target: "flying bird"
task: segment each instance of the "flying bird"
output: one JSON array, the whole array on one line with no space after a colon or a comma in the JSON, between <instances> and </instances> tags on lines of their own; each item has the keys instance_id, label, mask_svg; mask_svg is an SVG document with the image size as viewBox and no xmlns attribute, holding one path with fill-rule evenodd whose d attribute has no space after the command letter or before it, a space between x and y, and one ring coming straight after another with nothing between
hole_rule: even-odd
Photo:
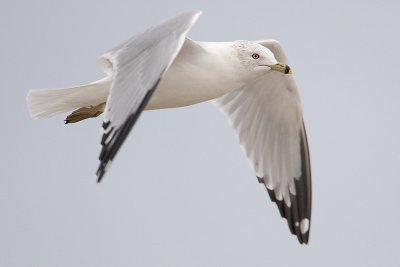
<instances>
[{"instance_id":1,"label":"flying bird","mask_svg":"<svg viewBox=\"0 0 400 267\"><path fill-rule=\"evenodd\" d=\"M259 183L265 187L272 201L276 203L282 217L287 219L290 231L295 235L301 244L307 244L309 239L311 212L311 175L309 151L298 89L285 52L279 42L275 40L252 41L242 40L230 42L203 42L195 41L187 37L188 32L201 14L201 11L189 11L177 16L134 36L101 56L100 65L106 74L105 78L86 85L71 88L40 90L30 90L27 96L28 107L33 118L43 118L70 111L64 123L73 123L103 114L100 162L97 172L98 182L100 182L143 110L174 108L187 106L211 100L227 115L252 166Z\"/></svg>"}]
</instances>

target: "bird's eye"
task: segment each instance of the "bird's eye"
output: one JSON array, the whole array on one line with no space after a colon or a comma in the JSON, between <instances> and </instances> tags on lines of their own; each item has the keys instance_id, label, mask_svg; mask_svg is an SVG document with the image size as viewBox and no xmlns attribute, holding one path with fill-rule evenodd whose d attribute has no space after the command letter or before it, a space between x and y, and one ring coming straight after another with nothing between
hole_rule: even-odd
<instances>
[{"instance_id":1,"label":"bird's eye","mask_svg":"<svg viewBox=\"0 0 400 267\"><path fill-rule=\"evenodd\" d=\"M254 59L258 59L260 57L259 54L255 53L253 54L252 55L253 60Z\"/></svg>"}]
</instances>

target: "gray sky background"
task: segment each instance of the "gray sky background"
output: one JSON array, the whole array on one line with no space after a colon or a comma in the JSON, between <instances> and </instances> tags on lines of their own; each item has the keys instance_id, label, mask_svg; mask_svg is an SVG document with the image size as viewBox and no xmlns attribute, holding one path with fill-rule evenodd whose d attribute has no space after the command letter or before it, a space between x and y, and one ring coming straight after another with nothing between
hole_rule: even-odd
<instances>
[{"instance_id":1,"label":"gray sky background","mask_svg":"<svg viewBox=\"0 0 400 267\"><path fill-rule=\"evenodd\" d=\"M400 266L399 244L400 128L399 47L400 1L136 1L26 0L22 1L3 1L0 9L1 55L1 121L0 238L0 266L293 266ZM30 119L26 106L25 97L28 89L70 86L90 82L103 76L96 59L105 51L131 36L180 12L200 8L204 13L188 36L196 40L215 41L274 38L280 40L286 48L300 88L311 153L313 177L313 209L310 245L301 247L256 179L226 119L215 107L208 103L180 109L144 112L101 185L96 184L95 170L98 163L101 118L73 125L63 125L63 116L36 121Z\"/></svg>"}]
</instances>

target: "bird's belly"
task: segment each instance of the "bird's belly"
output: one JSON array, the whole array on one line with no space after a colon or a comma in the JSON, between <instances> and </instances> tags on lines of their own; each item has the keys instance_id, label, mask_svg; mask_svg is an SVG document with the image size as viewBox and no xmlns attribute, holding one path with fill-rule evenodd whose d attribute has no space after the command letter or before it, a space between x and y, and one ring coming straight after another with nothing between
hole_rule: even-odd
<instances>
[{"instance_id":1,"label":"bird's belly","mask_svg":"<svg viewBox=\"0 0 400 267\"><path fill-rule=\"evenodd\" d=\"M190 105L206 101L214 98L218 96L216 96L207 90L204 90L204 87L187 83L173 83L165 82L161 81L159 85L150 100L146 108L147 109L157 109L170 108L181 107Z\"/></svg>"},{"instance_id":2,"label":"bird's belly","mask_svg":"<svg viewBox=\"0 0 400 267\"><path fill-rule=\"evenodd\" d=\"M185 69L173 68L173 65L170 69L163 77L150 100L146 108L147 110L156 109L173 108L191 105L217 98L227 93L233 89L237 88L234 84L230 84L225 82L217 82L221 79L216 79L212 76L212 72L201 73L196 69Z\"/></svg>"}]
</instances>

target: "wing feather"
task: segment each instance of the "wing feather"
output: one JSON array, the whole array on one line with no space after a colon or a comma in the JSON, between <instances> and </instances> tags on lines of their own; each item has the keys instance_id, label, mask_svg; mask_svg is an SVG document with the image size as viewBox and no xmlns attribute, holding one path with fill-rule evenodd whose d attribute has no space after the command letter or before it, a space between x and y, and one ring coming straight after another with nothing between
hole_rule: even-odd
<instances>
[{"instance_id":1,"label":"wing feather","mask_svg":"<svg viewBox=\"0 0 400 267\"><path fill-rule=\"evenodd\" d=\"M225 114L229 117L232 126L237 132L240 143L250 161L259 182L264 184L272 201L276 203L282 217L286 218L292 234L296 235L300 243L308 243L311 212L311 181L310 164L306 134L303 121L300 98L293 75L289 75L277 72L271 72L257 80L218 99L217 103Z\"/></svg>"},{"instance_id":2,"label":"wing feather","mask_svg":"<svg viewBox=\"0 0 400 267\"><path fill-rule=\"evenodd\" d=\"M102 149L100 155L100 163L97 173L99 183L106 171L143 110L146 106L163 75L173 61L183 45L186 35L201 13L200 11L193 11L181 14L161 24L133 37L120 45L104 54L100 60L101 65L106 73L113 76L113 81L105 109L104 117L104 121L102 129L103 135L101 141Z\"/></svg>"}]
</instances>

